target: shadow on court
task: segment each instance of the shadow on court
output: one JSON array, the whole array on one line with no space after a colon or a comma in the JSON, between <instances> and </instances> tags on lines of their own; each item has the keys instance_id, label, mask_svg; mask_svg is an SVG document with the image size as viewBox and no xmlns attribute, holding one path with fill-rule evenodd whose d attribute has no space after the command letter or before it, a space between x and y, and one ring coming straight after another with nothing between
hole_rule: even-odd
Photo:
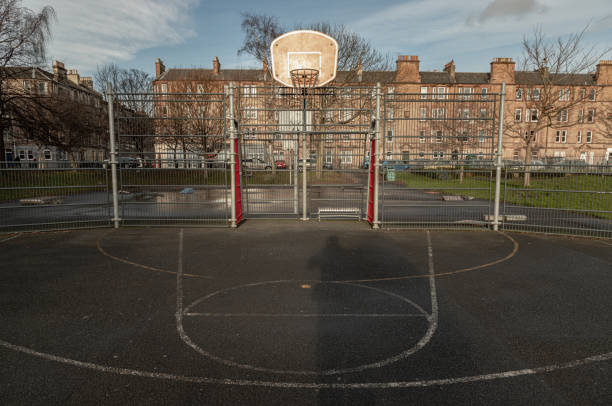
<instances>
[{"instance_id":1,"label":"shadow on court","mask_svg":"<svg viewBox=\"0 0 612 406\"><path fill-rule=\"evenodd\" d=\"M344 222L251 221L236 230L218 229L123 228L24 234L0 242L0 362L0 398L7 404L399 404L606 404L612 395L612 294L612 245L609 241L522 234L437 230L373 231L363 224Z\"/></svg>"}]
</instances>

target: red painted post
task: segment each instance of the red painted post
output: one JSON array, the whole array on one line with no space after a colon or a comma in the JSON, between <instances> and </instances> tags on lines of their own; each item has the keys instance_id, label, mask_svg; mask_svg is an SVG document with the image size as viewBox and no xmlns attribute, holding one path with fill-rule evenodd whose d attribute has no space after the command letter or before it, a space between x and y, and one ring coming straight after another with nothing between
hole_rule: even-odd
<instances>
[{"instance_id":1,"label":"red painted post","mask_svg":"<svg viewBox=\"0 0 612 406\"><path fill-rule=\"evenodd\" d=\"M236 212L235 214L236 220L236 224L238 224L244 220L243 215L242 200L240 174L241 170L241 166L240 151L237 137L234 141L234 150L235 152L234 157L235 163L234 167L235 175L235 191L236 201L235 208Z\"/></svg>"},{"instance_id":2,"label":"red painted post","mask_svg":"<svg viewBox=\"0 0 612 406\"><path fill-rule=\"evenodd\" d=\"M375 185L375 175L376 153L376 139L372 137L371 142L371 147L369 165L369 175L368 196L367 219L370 224L373 225L374 219L374 207Z\"/></svg>"}]
</instances>

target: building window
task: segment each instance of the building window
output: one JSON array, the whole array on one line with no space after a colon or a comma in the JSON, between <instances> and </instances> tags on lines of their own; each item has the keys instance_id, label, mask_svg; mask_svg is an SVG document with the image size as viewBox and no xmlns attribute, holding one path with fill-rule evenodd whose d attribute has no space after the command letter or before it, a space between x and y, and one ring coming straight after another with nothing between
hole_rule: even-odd
<instances>
[{"instance_id":1,"label":"building window","mask_svg":"<svg viewBox=\"0 0 612 406\"><path fill-rule=\"evenodd\" d=\"M420 159L424 159L425 155L424 151L420 151L419 153L419 157Z\"/></svg>"},{"instance_id":2,"label":"building window","mask_svg":"<svg viewBox=\"0 0 612 406\"><path fill-rule=\"evenodd\" d=\"M244 110L244 118L247 119L257 119L257 111L255 107L253 106L246 106Z\"/></svg>"},{"instance_id":3,"label":"building window","mask_svg":"<svg viewBox=\"0 0 612 406\"><path fill-rule=\"evenodd\" d=\"M515 95L515 99L517 100L521 100L522 98L522 89L518 88L519 89L516 89Z\"/></svg>"},{"instance_id":4,"label":"building window","mask_svg":"<svg viewBox=\"0 0 612 406\"><path fill-rule=\"evenodd\" d=\"M468 109L459 109L460 114L462 119L467 120L470 118L470 110Z\"/></svg>"},{"instance_id":5,"label":"building window","mask_svg":"<svg viewBox=\"0 0 612 406\"><path fill-rule=\"evenodd\" d=\"M42 82L39 82L38 86L38 90L39 94L43 95L46 94L46 83Z\"/></svg>"},{"instance_id":6,"label":"building window","mask_svg":"<svg viewBox=\"0 0 612 406\"><path fill-rule=\"evenodd\" d=\"M445 109L443 108L432 108L432 119L443 119L445 116Z\"/></svg>"},{"instance_id":7,"label":"building window","mask_svg":"<svg viewBox=\"0 0 612 406\"><path fill-rule=\"evenodd\" d=\"M443 133L441 130L437 130L439 131L436 131L436 143L442 143L444 138Z\"/></svg>"},{"instance_id":8,"label":"building window","mask_svg":"<svg viewBox=\"0 0 612 406\"><path fill-rule=\"evenodd\" d=\"M421 99L425 99L427 98L428 88L426 87L421 87L420 90L421 95Z\"/></svg>"},{"instance_id":9,"label":"building window","mask_svg":"<svg viewBox=\"0 0 612 406\"><path fill-rule=\"evenodd\" d=\"M254 86L246 86L244 87L243 88L243 95L247 97L251 96L255 96L257 93L257 88Z\"/></svg>"},{"instance_id":10,"label":"building window","mask_svg":"<svg viewBox=\"0 0 612 406\"><path fill-rule=\"evenodd\" d=\"M387 89L388 97L389 99L393 99L394 97L394 89L395 91L394 87L390 87Z\"/></svg>"},{"instance_id":11,"label":"building window","mask_svg":"<svg viewBox=\"0 0 612 406\"><path fill-rule=\"evenodd\" d=\"M578 111L578 121L579 123L583 123L584 121L584 110L582 109Z\"/></svg>"},{"instance_id":12,"label":"building window","mask_svg":"<svg viewBox=\"0 0 612 406\"><path fill-rule=\"evenodd\" d=\"M589 109L587 113L587 122L592 123L594 122L595 109Z\"/></svg>"},{"instance_id":13,"label":"building window","mask_svg":"<svg viewBox=\"0 0 612 406\"><path fill-rule=\"evenodd\" d=\"M580 100L584 100L586 96L586 90L585 88L581 88L580 91Z\"/></svg>"},{"instance_id":14,"label":"building window","mask_svg":"<svg viewBox=\"0 0 612 406\"><path fill-rule=\"evenodd\" d=\"M480 143L484 143L485 141L485 130L481 130L483 129L479 130L479 138L478 138Z\"/></svg>"},{"instance_id":15,"label":"building window","mask_svg":"<svg viewBox=\"0 0 612 406\"><path fill-rule=\"evenodd\" d=\"M334 111L332 110L326 110L325 113L325 121L328 122L333 122L334 120Z\"/></svg>"},{"instance_id":16,"label":"building window","mask_svg":"<svg viewBox=\"0 0 612 406\"><path fill-rule=\"evenodd\" d=\"M529 122L529 121L533 122L537 122L538 120L538 111L537 109L533 109L531 110L527 109L526 112L526 121Z\"/></svg>"},{"instance_id":17,"label":"building window","mask_svg":"<svg viewBox=\"0 0 612 406\"><path fill-rule=\"evenodd\" d=\"M200 94L204 93L204 86L202 84L198 84L197 87L197 93L201 93Z\"/></svg>"},{"instance_id":18,"label":"building window","mask_svg":"<svg viewBox=\"0 0 612 406\"><path fill-rule=\"evenodd\" d=\"M34 160L34 155L32 150L27 150L27 159L30 160Z\"/></svg>"},{"instance_id":19,"label":"building window","mask_svg":"<svg viewBox=\"0 0 612 406\"><path fill-rule=\"evenodd\" d=\"M533 99L533 100L537 100L536 101L540 99L540 90L539 88L535 88L532 93Z\"/></svg>"},{"instance_id":20,"label":"building window","mask_svg":"<svg viewBox=\"0 0 612 406\"><path fill-rule=\"evenodd\" d=\"M387 133L387 142L393 142L393 130L388 130Z\"/></svg>"},{"instance_id":21,"label":"building window","mask_svg":"<svg viewBox=\"0 0 612 406\"><path fill-rule=\"evenodd\" d=\"M344 109L344 121L348 121L347 122L351 119L351 110L349 109Z\"/></svg>"},{"instance_id":22,"label":"building window","mask_svg":"<svg viewBox=\"0 0 612 406\"><path fill-rule=\"evenodd\" d=\"M481 108L480 111L480 119L483 120L487 118L487 109L485 108Z\"/></svg>"},{"instance_id":23,"label":"building window","mask_svg":"<svg viewBox=\"0 0 612 406\"><path fill-rule=\"evenodd\" d=\"M50 160L52 159L52 155L50 150L46 149L44 150L43 151L43 156L45 160Z\"/></svg>"},{"instance_id":24,"label":"building window","mask_svg":"<svg viewBox=\"0 0 612 406\"><path fill-rule=\"evenodd\" d=\"M343 151L341 151L340 155L341 163L344 164L351 164L352 162L352 158L351 151L345 150Z\"/></svg>"},{"instance_id":25,"label":"building window","mask_svg":"<svg viewBox=\"0 0 612 406\"><path fill-rule=\"evenodd\" d=\"M163 83L165 84L161 84L161 92L163 93L167 93L168 90L167 85L168 84Z\"/></svg>"},{"instance_id":26,"label":"building window","mask_svg":"<svg viewBox=\"0 0 612 406\"><path fill-rule=\"evenodd\" d=\"M577 143L581 143L582 141L582 133L583 132L579 131L577 133Z\"/></svg>"},{"instance_id":27,"label":"building window","mask_svg":"<svg viewBox=\"0 0 612 406\"><path fill-rule=\"evenodd\" d=\"M423 107L421 107L420 110L420 121L425 121L427 117L427 108Z\"/></svg>"},{"instance_id":28,"label":"building window","mask_svg":"<svg viewBox=\"0 0 612 406\"><path fill-rule=\"evenodd\" d=\"M557 116L558 122L567 122L568 120L568 110L566 109L562 110L561 109L558 113L558 118Z\"/></svg>"},{"instance_id":29,"label":"building window","mask_svg":"<svg viewBox=\"0 0 612 406\"><path fill-rule=\"evenodd\" d=\"M425 143L425 131L423 130L421 130L419 134L419 143Z\"/></svg>"},{"instance_id":30,"label":"building window","mask_svg":"<svg viewBox=\"0 0 612 406\"><path fill-rule=\"evenodd\" d=\"M556 135L555 142L558 143L565 143L566 141L566 134L567 134L566 130L558 130L557 132L556 130Z\"/></svg>"},{"instance_id":31,"label":"building window","mask_svg":"<svg viewBox=\"0 0 612 406\"><path fill-rule=\"evenodd\" d=\"M568 88L564 89L561 89L559 92L559 100L562 101L568 101L570 97L570 89Z\"/></svg>"},{"instance_id":32,"label":"building window","mask_svg":"<svg viewBox=\"0 0 612 406\"><path fill-rule=\"evenodd\" d=\"M481 99L483 100L487 100L487 95L488 89L486 88L481 88Z\"/></svg>"},{"instance_id":33,"label":"building window","mask_svg":"<svg viewBox=\"0 0 612 406\"><path fill-rule=\"evenodd\" d=\"M333 162L333 157L332 152L331 150L327 150L325 154L325 162L328 164L332 164Z\"/></svg>"},{"instance_id":34,"label":"building window","mask_svg":"<svg viewBox=\"0 0 612 406\"><path fill-rule=\"evenodd\" d=\"M591 143L592 141L592 131L587 131L586 134L586 143Z\"/></svg>"},{"instance_id":35,"label":"building window","mask_svg":"<svg viewBox=\"0 0 612 406\"><path fill-rule=\"evenodd\" d=\"M23 88L26 93L29 93L31 89L31 85L29 80L24 80L23 83Z\"/></svg>"},{"instance_id":36,"label":"building window","mask_svg":"<svg viewBox=\"0 0 612 406\"><path fill-rule=\"evenodd\" d=\"M516 109L515 112L515 122L521 122L522 119L521 114L522 116L522 109Z\"/></svg>"},{"instance_id":37,"label":"building window","mask_svg":"<svg viewBox=\"0 0 612 406\"><path fill-rule=\"evenodd\" d=\"M596 90L594 89L590 89L589 94L589 101L595 101L596 97Z\"/></svg>"},{"instance_id":38,"label":"building window","mask_svg":"<svg viewBox=\"0 0 612 406\"><path fill-rule=\"evenodd\" d=\"M168 109L167 106L162 106L162 115L163 117L167 117L168 113Z\"/></svg>"},{"instance_id":39,"label":"building window","mask_svg":"<svg viewBox=\"0 0 612 406\"><path fill-rule=\"evenodd\" d=\"M513 153L513 159L515 160L519 160L519 152L515 150Z\"/></svg>"},{"instance_id":40,"label":"building window","mask_svg":"<svg viewBox=\"0 0 612 406\"><path fill-rule=\"evenodd\" d=\"M438 95L438 99L445 99L446 88L442 87L438 87L437 90Z\"/></svg>"},{"instance_id":41,"label":"building window","mask_svg":"<svg viewBox=\"0 0 612 406\"><path fill-rule=\"evenodd\" d=\"M392 108L387 108L387 118L391 120L394 118L394 109Z\"/></svg>"}]
</instances>

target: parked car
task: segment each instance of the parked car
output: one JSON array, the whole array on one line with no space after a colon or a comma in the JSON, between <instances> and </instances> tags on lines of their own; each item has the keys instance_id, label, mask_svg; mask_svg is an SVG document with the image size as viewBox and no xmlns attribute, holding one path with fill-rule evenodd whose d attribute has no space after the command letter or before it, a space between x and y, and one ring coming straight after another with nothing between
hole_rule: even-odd
<instances>
[{"instance_id":1,"label":"parked car","mask_svg":"<svg viewBox=\"0 0 612 406\"><path fill-rule=\"evenodd\" d=\"M288 167L286 161L282 160L278 160L274 162L274 164L276 169L287 169Z\"/></svg>"},{"instance_id":2,"label":"parked car","mask_svg":"<svg viewBox=\"0 0 612 406\"><path fill-rule=\"evenodd\" d=\"M259 158L248 158L242 160L242 167L246 170L270 170L272 169L272 165Z\"/></svg>"},{"instance_id":3,"label":"parked car","mask_svg":"<svg viewBox=\"0 0 612 406\"><path fill-rule=\"evenodd\" d=\"M399 170L403 170L410 169L410 165L408 161L394 160L386 160L388 161L383 161L383 167L385 170L390 169Z\"/></svg>"},{"instance_id":4,"label":"parked car","mask_svg":"<svg viewBox=\"0 0 612 406\"><path fill-rule=\"evenodd\" d=\"M306 167L307 169L311 169L316 168L316 159L312 158L307 158L306 161ZM304 160L300 159L298 161L298 170L300 170L300 172L303 168L303 161Z\"/></svg>"}]
</instances>

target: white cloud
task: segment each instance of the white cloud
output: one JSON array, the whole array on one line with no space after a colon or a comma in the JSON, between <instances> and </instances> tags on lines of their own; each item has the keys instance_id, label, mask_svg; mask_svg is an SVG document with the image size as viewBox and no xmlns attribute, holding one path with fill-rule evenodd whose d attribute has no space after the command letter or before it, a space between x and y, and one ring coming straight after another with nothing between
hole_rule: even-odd
<instances>
[{"instance_id":1,"label":"white cloud","mask_svg":"<svg viewBox=\"0 0 612 406\"><path fill-rule=\"evenodd\" d=\"M84 72L93 72L98 65L110 62L121 62L130 60L138 51L153 47L179 44L186 39L195 35L195 31L190 28L189 11L199 4L199 0L54 0L51 4L56 11L57 21L53 26L53 36L49 49L49 58L63 61L68 69L76 68ZM48 0L25 0L22 4L34 10L39 10L50 3Z\"/></svg>"},{"instance_id":2,"label":"white cloud","mask_svg":"<svg viewBox=\"0 0 612 406\"><path fill-rule=\"evenodd\" d=\"M519 8L509 5L509 0L498 0L486 2L479 0L435 0L415 0L384 8L362 19L345 24L351 29L370 39L373 45L392 54L406 54L419 55L422 69L442 68L443 64L454 58L459 71L473 70L478 71L486 70L493 57L518 57L521 52L520 44L524 35L530 35L536 25L540 25L544 33L551 37L562 36L582 30L587 24L593 23L585 39L585 45L596 43L609 46L609 40L601 44L603 38L612 35L611 19L603 17L612 14L612 3L608 0L585 0L578 2L571 0L521 0L517 2L526 8L525 12ZM467 24L470 17L479 24Z\"/></svg>"}]
</instances>

